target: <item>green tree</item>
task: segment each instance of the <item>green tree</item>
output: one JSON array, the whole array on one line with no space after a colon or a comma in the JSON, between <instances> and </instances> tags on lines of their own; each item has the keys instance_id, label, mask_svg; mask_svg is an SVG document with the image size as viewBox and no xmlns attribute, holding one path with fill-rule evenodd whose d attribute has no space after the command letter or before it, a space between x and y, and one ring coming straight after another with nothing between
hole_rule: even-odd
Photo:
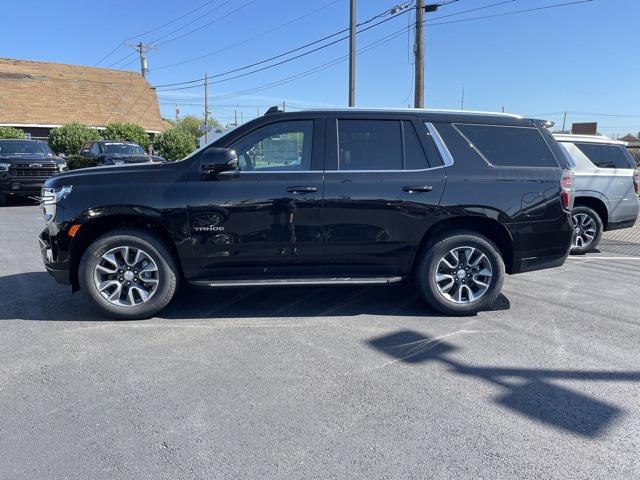
<instances>
[{"instance_id":1,"label":"green tree","mask_svg":"<svg viewBox=\"0 0 640 480\"><path fill-rule=\"evenodd\" d=\"M182 159L197 148L196 140L191 134L180 128L176 127L167 130L157 135L154 141L154 148L157 153L169 161L173 161Z\"/></svg>"},{"instance_id":2,"label":"green tree","mask_svg":"<svg viewBox=\"0 0 640 480\"><path fill-rule=\"evenodd\" d=\"M191 135L194 139L198 139L200 137L205 133L200 130L200 126L202 122L198 117L194 116L184 116L176 125L177 128Z\"/></svg>"},{"instance_id":3,"label":"green tree","mask_svg":"<svg viewBox=\"0 0 640 480\"><path fill-rule=\"evenodd\" d=\"M74 155L78 154L83 143L89 140L100 140L99 132L95 129L90 128L80 123L73 122L53 129L50 134L48 142L54 152Z\"/></svg>"},{"instance_id":4,"label":"green tree","mask_svg":"<svg viewBox=\"0 0 640 480\"><path fill-rule=\"evenodd\" d=\"M149 144L149 137L144 128L134 123L122 122L112 122L106 126L106 128L103 133L104 140L125 141L135 142L146 149Z\"/></svg>"},{"instance_id":5,"label":"green tree","mask_svg":"<svg viewBox=\"0 0 640 480\"><path fill-rule=\"evenodd\" d=\"M11 127L4 127L0 126L0 139L23 139L26 137L23 131L19 129Z\"/></svg>"}]
</instances>

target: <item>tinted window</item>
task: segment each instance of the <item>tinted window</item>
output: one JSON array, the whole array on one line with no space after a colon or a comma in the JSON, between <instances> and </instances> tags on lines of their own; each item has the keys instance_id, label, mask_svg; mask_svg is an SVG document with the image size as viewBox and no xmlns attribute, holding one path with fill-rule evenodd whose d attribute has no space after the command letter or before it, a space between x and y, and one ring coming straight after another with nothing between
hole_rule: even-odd
<instances>
[{"instance_id":1,"label":"tinted window","mask_svg":"<svg viewBox=\"0 0 640 480\"><path fill-rule=\"evenodd\" d=\"M483 155L490 163L500 166L531 167L558 167L558 163L548 145L538 130L531 127L511 127L463 124L455 125Z\"/></svg>"},{"instance_id":2,"label":"tinted window","mask_svg":"<svg viewBox=\"0 0 640 480\"><path fill-rule=\"evenodd\" d=\"M338 125L339 153L339 170L398 170L403 169L402 152L401 126L399 121L387 120L339 120Z\"/></svg>"},{"instance_id":3,"label":"tinted window","mask_svg":"<svg viewBox=\"0 0 640 480\"><path fill-rule=\"evenodd\" d=\"M414 127L410 121L404 121L403 124L404 142L405 152L405 168L411 170L424 169L429 167L428 161L421 143L420 142Z\"/></svg>"},{"instance_id":4,"label":"tinted window","mask_svg":"<svg viewBox=\"0 0 640 480\"><path fill-rule=\"evenodd\" d=\"M146 153L143 148L136 144L129 144L113 142L103 143L103 149L105 153L112 155L143 155ZM95 143L91 150L92 153L99 153L99 144Z\"/></svg>"},{"instance_id":5,"label":"tinted window","mask_svg":"<svg viewBox=\"0 0 640 480\"><path fill-rule=\"evenodd\" d=\"M251 133L231 146L238 154L240 166L240 170L250 171L311 170L311 157L313 120L300 120L296 121L274 123L263 127Z\"/></svg>"},{"instance_id":6,"label":"tinted window","mask_svg":"<svg viewBox=\"0 0 640 480\"><path fill-rule=\"evenodd\" d=\"M95 142L91 147L90 149L90 153L93 155L98 156L100 153L100 148L99 143Z\"/></svg>"},{"instance_id":7,"label":"tinted window","mask_svg":"<svg viewBox=\"0 0 640 480\"><path fill-rule=\"evenodd\" d=\"M36 154L48 156L53 156L53 153L46 144L34 141L12 140L0 140L0 154L15 155L19 155Z\"/></svg>"},{"instance_id":8,"label":"tinted window","mask_svg":"<svg viewBox=\"0 0 640 480\"><path fill-rule=\"evenodd\" d=\"M608 145L588 143L574 143L595 166L602 168L620 168L624 169L635 168L635 163L625 148L617 145Z\"/></svg>"}]
</instances>

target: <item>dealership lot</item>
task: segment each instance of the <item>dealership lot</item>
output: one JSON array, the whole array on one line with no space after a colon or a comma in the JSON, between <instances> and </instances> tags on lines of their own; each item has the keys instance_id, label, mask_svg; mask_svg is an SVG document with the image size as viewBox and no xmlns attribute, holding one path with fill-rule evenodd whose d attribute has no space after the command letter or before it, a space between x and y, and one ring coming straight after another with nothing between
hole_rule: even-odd
<instances>
[{"instance_id":1,"label":"dealership lot","mask_svg":"<svg viewBox=\"0 0 640 480\"><path fill-rule=\"evenodd\" d=\"M0 208L0 478L425 478L632 478L640 469L640 294L640 227L605 234L599 253L570 258L563 267L508 278L495 310L467 318L447 318L431 312L407 283L390 287L268 288L207 290L186 289L158 319L122 322L99 320L80 294L73 295L44 272L36 238L42 224L39 208L26 204Z\"/></svg>"}]
</instances>

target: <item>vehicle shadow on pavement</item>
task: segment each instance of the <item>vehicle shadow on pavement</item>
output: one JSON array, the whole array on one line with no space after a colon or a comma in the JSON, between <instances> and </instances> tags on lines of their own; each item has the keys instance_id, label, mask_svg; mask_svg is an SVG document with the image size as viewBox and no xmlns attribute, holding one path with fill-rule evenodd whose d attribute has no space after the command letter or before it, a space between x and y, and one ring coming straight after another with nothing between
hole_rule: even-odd
<instances>
[{"instance_id":1,"label":"vehicle shadow on pavement","mask_svg":"<svg viewBox=\"0 0 640 480\"><path fill-rule=\"evenodd\" d=\"M405 282L392 285L358 286L217 288L183 286L168 307L157 316L164 319L225 318L268 318L366 315L432 317L441 315L430 308L422 299L411 283ZM0 277L0 292L14 292L10 295L0 297L0 320L13 319L67 321L95 321L106 320L95 311L83 293L72 294L70 287L56 284L46 272L30 272ZM490 310L506 310L510 308L510 301L502 294Z\"/></svg>"},{"instance_id":2,"label":"vehicle shadow on pavement","mask_svg":"<svg viewBox=\"0 0 640 480\"><path fill-rule=\"evenodd\" d=\"M493 399L496 404L538 422L575 433L584 437L595 438L603 435L610 424L624 413L622 409L586 395L551 383L553 379L607 382L640 382L640 371L571 370L506 368L470 366L451 358L449 354L457 350L452 344L409 330L404 330L368 340L368 345L399 361L410 364L436 362L448 366L452 374L480 379L503 388L505 394Z\"/></svg>"}]
</instances>

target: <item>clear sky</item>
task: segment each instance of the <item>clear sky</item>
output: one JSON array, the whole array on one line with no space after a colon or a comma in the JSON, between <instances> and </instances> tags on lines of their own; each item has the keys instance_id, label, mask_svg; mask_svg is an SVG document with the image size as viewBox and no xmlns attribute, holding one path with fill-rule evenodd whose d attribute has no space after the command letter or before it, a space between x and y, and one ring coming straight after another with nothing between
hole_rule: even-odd
<instances>
[{"instance_id":1,"label":"clear sky","mask_svg":"<svg viewBox=\"0 0 640 480\"><path fill-rule=\"evenodd\" d=\"M139 70L139 62L132 50L121 43L142 41L157 45L157 49L148 53L151 85L160 85L200 78L207 72L212 78L209 91L212 114L224 123L232 121L235 109L246 121L269 106L286 101L290 109L318 106L346 106L348 69L346 60L299 78L267 88L257 89L324 65L347 54L349 44L346 40L288 63L236 79L215 75L269 58L349 27L349 0L60 0L32 3L4 2L0 34L0 56L84 65L96 65ZM572 0L458 0L427 15L426 40L426 106L432 108L460 108L463 88L465 109L505 111L548 118L562 124L562 112L569 111L567 125L574 121L598 121L601 131L609 135L640 132L640 63L637 59L640 0L595 0L591 2L510 15L476 18L564 3ZM403 30L414 20L413 12L400 15L358 35L358 48L375 45L357 56L357 107L405 107L412 103L412 35ZM181 114L202 114L203 87L172 91L158 89L163 116L175 117L175 104L180 105ZM357 20L362 23L396 4L400 0L358 0Z\"/></svg>"}]
</instances>

